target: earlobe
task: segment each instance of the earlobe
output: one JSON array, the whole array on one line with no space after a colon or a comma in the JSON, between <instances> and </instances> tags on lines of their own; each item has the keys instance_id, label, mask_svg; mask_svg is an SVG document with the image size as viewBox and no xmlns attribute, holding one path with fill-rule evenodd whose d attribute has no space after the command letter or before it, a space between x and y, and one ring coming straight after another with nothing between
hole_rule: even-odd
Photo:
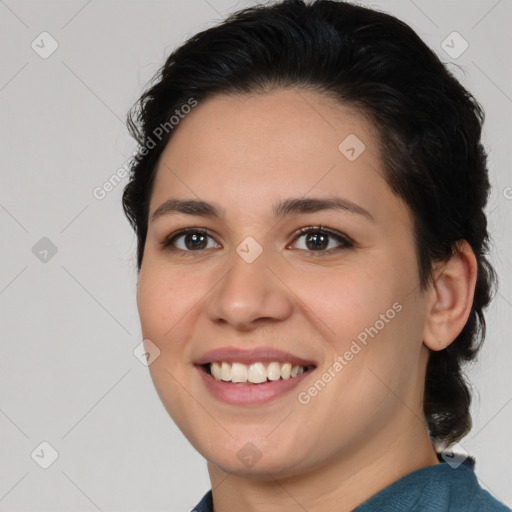
<instances>
[{"instance_id":1,"label":"earlobe","mask_svg":"<svg viewBox=\"0 0 512 512\"><path fill-rule=\"evenodd\" d=\"M464 328L472 308L477 272L477 262L473 251L467 241L461 240L455 244L451 258L447 261L440 263L434 272L434 278L430 290L431 297L429 301L423 336L423 342L430 349L436 351L442 350L452 343Z\"/></svg>"}]
</instances>

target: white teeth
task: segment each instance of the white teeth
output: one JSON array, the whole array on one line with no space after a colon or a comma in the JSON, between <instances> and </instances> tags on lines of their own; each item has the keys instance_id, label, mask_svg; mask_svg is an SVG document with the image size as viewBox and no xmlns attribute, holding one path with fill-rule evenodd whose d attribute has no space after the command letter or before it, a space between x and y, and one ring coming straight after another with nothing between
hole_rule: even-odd
<instances>
[{"instance_id":1,"label":"white teeth","mask_svg":"<svg viewBox=\"0 0 512 512\"><path fill-rule=\"evenodd\" d=\"M262 363L253 363L249 368L248 378L249 382L254 383L261 383L267 381L267 371L265 367Z\"/></svg>"},{"instance_id":2,"label":"white teeth","mask_svg":"<svg viewBox=\"0 0 512 512\"><path fill-rule=\"evenodd\" d=\"M210 364L210 374L217 380L236 383L242 383L249 382L255 384L282 379L287 379L296 377L305 372L305 367L298 365L294 366L290 363L270 362L266 368L263 363L259 362L248 365L236 362L231 364L226 362L214 362Z\"/></svg>"},{"instance_id":3,"label":"white teeth","mask_svg":"<svg viewBox=\"0 0 512 512\"><path fill-rule=\"evenodd\" d=\"M281 376L281 367L280 363L276 362L272 362L268 365L267 370L267 377L270 381L274 381L279 379Z\"/></svg>"},{"instance_id":4,"label":"white teeth","mask_svg":"<svg viewBox=\"0 0 512 512\"><path fill-rule=\"evenodd\" d=\"M217 380L221 380L221 377L222 373L220 364L217 362L213 362L215 363L211 363L210 367L211 373L214 377Z\"/></svg>"},{"instance_id":5,"label":"white teeth","mask_svg":"<svg viewBox=\"0 0 512 512\"><path fill-rule=\"evenodd\" d=\"M287 379L290 378L291 374L292 365L289 363L283 363L281 367L281 375L283 379Z\"/></svg>"},{"instance_id":6,"label":"white teeth","mask_svg":"<svg viewBox=\"0 0 512 512\"><path fill-rule=\"evenodd\" d=\"M230 381L231 379L231 367L230 363L222 362L221 369L221 380L226 381Z\"/></svg>"},{"instance_id":7,"label":"white teeth","mask_svg":"<svg viewBox=\"0 0 512 512\"><path fill-rule=\"evenodd\" d=\"M233 363L231 367L231 381L234 382L246 382L248 379L248 373L247 368L245 365L238 363Z\"/></svg>"}]
</instances>

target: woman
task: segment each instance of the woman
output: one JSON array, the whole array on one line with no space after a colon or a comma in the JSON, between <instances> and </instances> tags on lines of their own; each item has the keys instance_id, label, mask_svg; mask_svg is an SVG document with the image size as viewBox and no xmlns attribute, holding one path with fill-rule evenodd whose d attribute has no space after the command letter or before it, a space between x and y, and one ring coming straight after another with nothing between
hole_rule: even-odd
<instances>
[{"instance_id":1,"label":"woman","mask_svg":"<svg viewBox=\"0 0 512 512\"><path fill-rule=\"evenodd\" d=\"M496 274L486 258L489 239L484 211L489 191L486 155L480 141L483 113L480 106L408 26L389 15L347 3L320 0L308 5L298 0L242 10L218 26L197 34L170 56L150 89L141 97L128 122L140 145L123 198L123 207L138 236L138 307L152 379L164 406L192 445L207 459L212 488L195 508L197 512L264 511L503 511L509 509L480 487L473 471L474 459L452 454L448 448L470 431L470 394L462 373L463 363L474 359L485 334L483 311L490 301Z\"/></svg>"}]
</instances>

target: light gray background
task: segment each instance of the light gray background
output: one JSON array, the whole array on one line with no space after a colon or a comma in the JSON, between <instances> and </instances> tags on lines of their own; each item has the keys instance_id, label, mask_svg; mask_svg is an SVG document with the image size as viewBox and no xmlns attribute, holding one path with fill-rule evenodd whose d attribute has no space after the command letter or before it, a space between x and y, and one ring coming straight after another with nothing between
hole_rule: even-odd
<instances>
[{"instance_id":1,"label":"light gray background","mask_svg":"<svg viewBox=\"0 0 512 512\"><path fill-rule=\"evenodd\" d=\"M184 511L193 506L210 486L204 460L191 448L166 413L153 388L147 369L132 353L142 339L135 302L135 238L122 212L120 200L124 181L100 202L91 194L124 164L135 148L124 126L125 114L172 49L198 31L216 23L232 11L253 3L228 0L152 1L0 1L1 44L0 91L1 122L0 255L0 511L141 511ZM487 116L484 139L489 152L494 191L487 211L494 240L493 259L501 280L500 292L488 315L489 333L478 364L468 373L475 387L474 430L460 444L477 459L477 471L481 484L502 501L512 505L510 428L512 417L512 353L509 322L512 313L511 246L512 199L511 142L512 97L511 44L512 1L381 0L367 4L394 14L412 26L483 105ZM30 45L45 30L60 44L54 54L43 60ZM48 469L42 469L30 455L45 440L60 454ZM461 56L452 59L440 45L455 30L470 44ZM47 237L57 246L57 254L42 263L31 250L42 237ZM33 457L41 461L50 453L40 448Z\"/></svg>"}]
</instances>

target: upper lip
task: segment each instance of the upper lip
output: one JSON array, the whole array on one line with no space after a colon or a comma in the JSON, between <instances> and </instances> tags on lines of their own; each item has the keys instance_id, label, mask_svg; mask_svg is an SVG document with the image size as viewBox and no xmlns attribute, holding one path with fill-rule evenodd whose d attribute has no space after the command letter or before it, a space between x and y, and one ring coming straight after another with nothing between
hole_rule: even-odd
<instances>
[{"instance_id":1,"label":"upper lip","mask_svg":"<svg viewBox=\"0 0 512 512\"><path fill-rule=\"evenodd\" d=\"M265 363L276 362L288 362L293 365L308 366L316 366L315 362L313 361L298 357L288 352L268 347L262 347L251 349L250 350L231 347L225 347L212 350L205 353L196 360L194 364L201 365L214 362L226 362L230 363L237 362L244 364L250 364L258 362Z\"/></svg>"}]
</instances>

